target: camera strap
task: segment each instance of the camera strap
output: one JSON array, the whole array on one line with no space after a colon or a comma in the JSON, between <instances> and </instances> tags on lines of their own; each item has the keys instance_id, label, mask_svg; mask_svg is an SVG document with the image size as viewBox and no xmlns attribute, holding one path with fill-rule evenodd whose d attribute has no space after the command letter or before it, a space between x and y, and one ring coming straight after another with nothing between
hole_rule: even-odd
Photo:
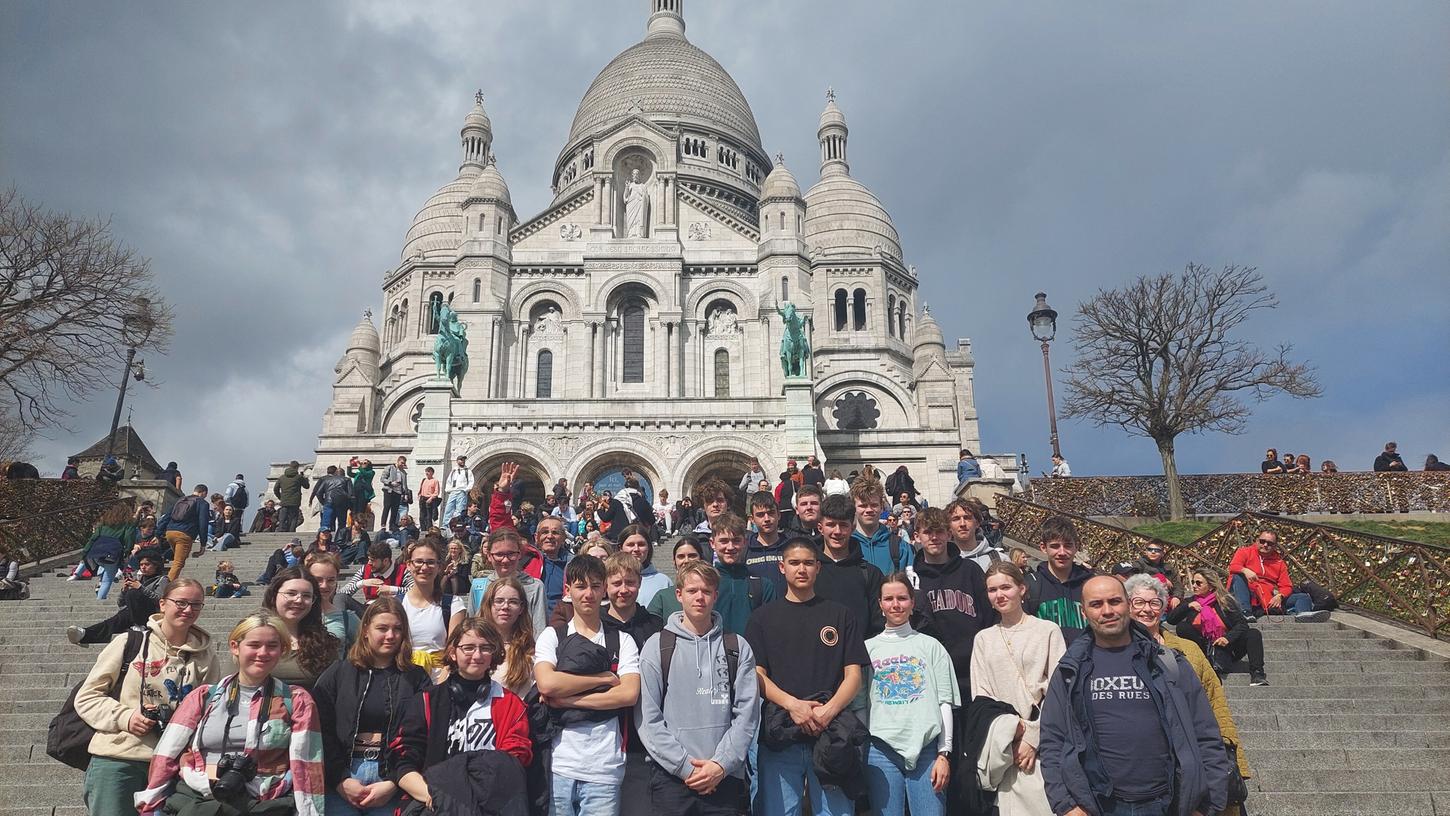
<instances>
[{"instance_id":1,"label":"camera strap","mask_svg":"<svg viewBox=\"0 0 1450 816\"><path fill-rule=\"evenodd\" d=\"M231 728L240 708L240 683L239 678L233 678L232 682L227 691L227 718L224 729L222 751L223 756L228 752ZM272 679L268 677L262 693L261 704L255 726L254 743L255 748L260 748L260 739L263 726L270 712L270 707L272 687ZM242 747L245 752L245 743Z\"/></svg>"}]
</instances>

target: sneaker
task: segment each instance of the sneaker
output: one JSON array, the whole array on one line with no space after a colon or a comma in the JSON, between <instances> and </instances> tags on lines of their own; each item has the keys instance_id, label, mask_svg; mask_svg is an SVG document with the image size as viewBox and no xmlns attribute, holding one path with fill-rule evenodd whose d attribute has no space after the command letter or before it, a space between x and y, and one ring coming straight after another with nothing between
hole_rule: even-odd
<instances>
[{"instance_id":1,"label":"sneaker","mask_svg":"<svg viewBox=\"0 0 1450 816\"><path fill-rule=\"evenodd\" d=\"M1260 616L1254 611L1248 611L1244 616L1248 623L1256 623L1259 619Z\"/></svg>"},{"instance_id":2,"label":"sneaker","mask_svg":"<svg viewBox=\"0 0 1450 816\"><path fill-rule=\"evenodd\" d=\"M1330 620L1330 612L1327 610L1320 610L1316 611L1309 611L1296 614L1294 618L1296 622L1305 623L1322 623Z\"/></svg>"},{"instance_id":3,"label":"sneaker","mask_svg":"<svg viewBox=\"0 0 1450 816\"><path fill-rule=\"evenodd\" d=\"M82 642L85 631L82 627L74 625L66 627L66 637L72 644L84 647L88 645Z\"/></svg>"},{"instance_id":4,"label":"sneaker","mask_svg":"<svg viewBox=\"0 0 1450 816\"><path fill-rule=\"evenodd\" d=\"M74 573L65 579L69 582L72 582L82 580L79 574Z\"/></svg>"},{"instance_id":5,"label":"sneaker","mask_svg":"<svg viewBox=\"0 0 1450 816\"><path fill-rule=\"evenodd\" d=\"M1249 685L1255 687L1269 686L1269 682L1267 678L1266 673L1262 671L1251 672L1250 682Z\"/></svg>"}]
</instances>

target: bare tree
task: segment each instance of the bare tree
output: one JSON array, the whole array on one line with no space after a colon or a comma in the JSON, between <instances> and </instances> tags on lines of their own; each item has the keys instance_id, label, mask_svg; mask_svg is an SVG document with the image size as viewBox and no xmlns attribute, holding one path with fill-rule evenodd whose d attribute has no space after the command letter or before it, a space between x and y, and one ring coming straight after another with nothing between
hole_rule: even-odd
<instances>
[{"instance_id":1,"label":"bare tree","mask_svg":"<svg viewBox=\"0 0 1450 816\"><path fill-rule=\"evenodd\" d=\"M35 435L32 429L26 427L16 416L10 406L0 404L0 462L15 461L28 461L31 455L30 447Z\"/></svg>"},{"instance_id":2,"label":"bare tree","mask_svg":"<svg viewBox=\"0 0 1450 816\"><path fill-rule=\"evenodd\" d=\"M31 430L59 425L68 414L64 402L80 400L118 380L128 349L163 350L171 335L171 313L154 285L149 262L113 237L107 221L78 219L68 214L51 212L22 199L14 187L0 192L0 398L22 427Z\"/></svg>"},{"instance_id":3,"label":"bare tree","mask_svg":"<svg viewBox=\"0 0 1450 816\"><path fill-rule=\"evenodd\" d=\"M1301 399L1321 395L1312 367L1287 359L1292 346L1280 345L1271 353L1230 335L1257 312L1273 309L1279 304L1254 267L1229 266L1216 272L1203 265L1189 264L1181 275L1144 276L1121 290L1103 290L1079 307L1074 336L1078 359L1066 370L1068 393L1063 415L1121 426L1131 434L1146 436L1156 442L1168 484L1171 518L1182 519L1184 510L1174 454L1175 441L1179 434L1210 431L1240 434L1252 410L1246 399L1257 403L1280 391Z\"/></svg>"}]
</instances>

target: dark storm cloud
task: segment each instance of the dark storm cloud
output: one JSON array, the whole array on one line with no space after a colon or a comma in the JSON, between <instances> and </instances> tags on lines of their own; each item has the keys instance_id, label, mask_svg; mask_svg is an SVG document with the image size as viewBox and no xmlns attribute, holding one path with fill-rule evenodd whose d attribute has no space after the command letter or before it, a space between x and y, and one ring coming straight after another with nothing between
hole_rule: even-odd
<instances>
[{"instance_id":1,"label":"dark storm cloud","mask_svg":"<svg viewBox=\"0 0 1450 816\"><path fill-rule=\"evenodd\" d=\"M1410 458L1450 450L1445 411L1450 330L1450 99L1443 93L1450 8L1438 3L1148 5L853 2L687 3L688 35L729 69L753 106L768 152L782 151L804 187L817 178L816 122L829 84L849 119L851 171L884 200L946 335L972 338L985 447L1046 459L1040 356L1024 326L1033 291L1048 290L1067 331L1073 306L1099 289L1194 262L1257 264L1286 305L1250 328L1262 342L1288 341L1320 367L1327 394L1310 404L1278 399L1261 408L1245 437L1193 439L1181 448L1184 470L1222 470L1249 467L1266 442L1360 468L1393 436ZM0 179L55 208L114 217L117 233L151 258L179 316L171 355L147 363L162 385L134 400L136 424L160 459L181 459L188 476L218 481L240 469L257 480L269 460L308 456L330 394L331 370L364 306L379 307L381 273L395 264L413 212L457 171L457 134L474 88L483 87L500 163L522 218L547 205L550 172L581 95L600 67L643 34L645 2L445 3L54 4L10 2L0 20ZM1065 423L1063 440L1077 473L1151 471L1158 466L1150 444L1124 444L1119 431ZM105 431L111 400L101 395L40 448L49 469ZM1068 361L1068 343L1057 342L1054 361Z\"/></svg>"}]
</instances>

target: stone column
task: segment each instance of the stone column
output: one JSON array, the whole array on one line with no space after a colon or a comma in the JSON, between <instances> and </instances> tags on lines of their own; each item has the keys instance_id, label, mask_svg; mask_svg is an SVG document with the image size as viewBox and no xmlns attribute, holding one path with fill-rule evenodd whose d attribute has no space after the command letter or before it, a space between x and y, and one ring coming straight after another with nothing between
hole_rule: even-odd
<instances>
[{"instance_id":1,"label":"stone column","mask_svg":"<svg viewBox=\"0 0 1450 816\"><path fill-rule=\"evenodd\" d=\"M520 327L521 339L520 346L521 352L519 370L520 377L519 398L526 398L529 366L531 356L529 346L530 330L527 324Z\"/></svg>"},{"instance_id":2,"label":"stone column","mask_svg":"<svg viewBox=\"0 0 1450 816\"><path fill-rule=\"evenodd\" d=\"M597 348L598 324L592 322L587 324L589 333L588 342L588 395L592 400L596 395Z\"/></svg>"},{"instance_id":3,"label":"stone column","mask_svg":"<svg viewBox=\"0 0 1450 816\"><path fill-rule=\"evenodd\" d=\"M682 320L677 327L676 379L676 396L685 397L685 374L686 366L685 355L686 351L685 332L685 324Z\"/></svg>"},{"instance_id":4,"label":"stone column","mask_svg":"<svg viewBox=\"0 0 1450 816\"><path fill-rule=\"evenodd\" d=\"M665 325L664 342L664 363L663 368L665 376L664 393L672 395L674 382L673 375L673 353L675 324L668 321Z\"/></svg>"},{"instance_id":5,"label":"stone column","mask_svg":"<svg viewBox=\"0 0 1450 816\"><path fill-rule=\"evenodd\" d=\"M487 373L487 398L492 399L496 396L497 358L497 352L499 325L499 320L496 316L490 322L488 361L489 369Z\"/></svg>"}]
</instances>

